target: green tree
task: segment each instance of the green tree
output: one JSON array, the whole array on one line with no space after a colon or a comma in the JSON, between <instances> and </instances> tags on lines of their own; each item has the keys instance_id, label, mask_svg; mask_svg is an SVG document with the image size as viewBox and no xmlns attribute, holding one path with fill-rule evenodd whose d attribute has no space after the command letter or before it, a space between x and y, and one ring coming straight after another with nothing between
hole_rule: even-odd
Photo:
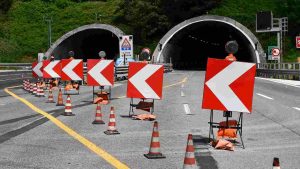
<instances>
[{"instance_id":1,"label":"green tree","mask_svg":"<svg viewBox=\"0 0 300 169\"><path fill-rule=\"evenodd\" d=\"M162 0L128 0L124 0L120 5L116 13L118 16L114 22L121 22L130 26L134 33L135 38L135 42L140 43L144 41L153 40L156 36L160 35L168 30L169 26L169 22L167 16L165 15L160 7Z\"/></svg>"}]
</instances>

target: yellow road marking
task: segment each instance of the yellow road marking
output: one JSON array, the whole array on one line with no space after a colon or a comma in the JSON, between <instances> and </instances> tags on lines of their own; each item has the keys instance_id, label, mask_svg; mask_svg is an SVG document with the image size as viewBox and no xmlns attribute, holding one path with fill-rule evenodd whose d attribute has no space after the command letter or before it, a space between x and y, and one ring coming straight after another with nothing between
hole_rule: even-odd
<instances>
[{"instance_id":1,"label":"yellow road marking","mask_svg":"<svg viewBox=\"0 0 300 169\"><path fill-rule=\"evenodd\" d=\"M59 120L51 115L34 106L34 105L25 99L20 97L12 92L7 88L5 88L4 91L25 104L33 110L38 113L44 116L50 120L52 122L71 136L75 139L77 140L89 149L105 160L113 166L119 169L128 169L129 167L124 164L108 153L90 141L74 131L74 130L67 126Z\"/></svg>"},{"instance_id":2,"label":"yellow road marking","mask_svg":"<svg viewBox=\"0 0 300 169\"><path fill-rule=\"evenodd\" d=\"M179 85L186 82L187 81L187 77L185 77L182 81L169 85L162 87L164 88L168 88L174 86Z\"/></svg>"}]
</instances>

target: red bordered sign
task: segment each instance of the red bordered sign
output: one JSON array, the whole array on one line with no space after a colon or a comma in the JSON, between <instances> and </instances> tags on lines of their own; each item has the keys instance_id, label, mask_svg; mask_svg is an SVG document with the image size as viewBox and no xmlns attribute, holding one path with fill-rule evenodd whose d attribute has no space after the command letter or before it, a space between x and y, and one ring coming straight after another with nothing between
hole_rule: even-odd
<instances>
[{"instance_id":1,"label":"red bordered sign","mask_svg":"<svg viewBox=\"0 0 300 169\"><path fill-rule=\"evenodd\" d=\"M43 78L60 78L61 76L61 64L59 60L49 61L51 60L45 60L47 61L43 61L43 68L44 66L43 73Z\"/></svg>"},{"instance_id":2,"label":"red bordered sign","mask_svg":"<svg viewBox=\"0 0 300 169\"><path fill-rule=\"evenodd\" d=\"M157 99L161 99L162 97L163 76L163 72L164 70L163 65L159 65L143 63L139 62L129 62L128 80L127 93L127 97L130 98L140 98Z\"/></svg>"},{"instance_id":3,"label":"red bordered sign","mask_svg":"<svg viewBox=\"0 0 300 169\"><path fill-rule=\"evenodd\" d=\"M83 79L83 61L79 59L63 59L62 61L61 59L61 64L62 68L61 77L62 80L77 80L79 81Z\"/></svg>"},{"instance_id":4,"label":"red bordered sign","mask_svg":"<svg viewBox=\"0 0 300 169\"><path fill-rule=\"evenodd\" d=\"M33 62L32 65L32 76L36 78L39 77L43 77L43 62Z\"/></svg>"},{"instance_id":5,"label":"red bordered sign","mask_svg":"<svg viewBox=\"0 0 300 169\"><path fill-rule=\"evenodd\" d=\"M236 62L224 60L208 58L206 74L205 78L204 91L203 95L202 108L207 109L219 110L226 111L231 111L246 112L250 113L252 110L252 105L254 85L256 69L256 65L254 63Z\"/></svg>"},{"instance_id":6,"label":"red bordered sign","mask_svg":"<svg viewBox=\"0 0 300 169\"><path fill-rule=\"evenodd\" d=\"M87 75L87 85L90 86L113 86L114 82L114 62L113 60L93 59L88 59L87 62L87 66L88 70Z\"/></svg>"}]
</instances>

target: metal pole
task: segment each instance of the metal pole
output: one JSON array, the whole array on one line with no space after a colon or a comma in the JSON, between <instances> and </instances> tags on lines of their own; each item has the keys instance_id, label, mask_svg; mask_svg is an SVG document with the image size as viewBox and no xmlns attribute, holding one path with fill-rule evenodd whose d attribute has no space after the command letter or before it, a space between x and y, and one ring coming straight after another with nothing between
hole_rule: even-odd
<instances>
[{"instance_id":1,"label":"metal pole","mask_svg":"<svg viewBox=\"0 0 300 169\"><path fill-rule=\"evenodd\" d=\"M278 31L277 34L277 45L280 51L281 54L281 31ZM280 57L278 61L278 63L282 62L280 61L282 56L280 54Z\"/></svg>"},{"instance_id":2,"label":"metal pole","mask_svg":"<svg viewBox=\"0 0 300 169\"><path fill-rule=\"evenodd\" d=\"M49 49L51 47L52 41L52 30L51 27L52 29L51 25L52 20L51 22L52 19L52 17L51 20L49 22Z\"/></svg>"}]
</instances>

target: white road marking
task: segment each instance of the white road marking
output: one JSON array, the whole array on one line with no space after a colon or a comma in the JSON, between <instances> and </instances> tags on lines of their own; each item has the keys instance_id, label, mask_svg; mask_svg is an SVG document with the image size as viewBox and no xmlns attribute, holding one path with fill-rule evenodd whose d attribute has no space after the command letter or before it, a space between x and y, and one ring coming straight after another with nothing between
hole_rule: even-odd
<instances>
[{"instance_id":1,"label":"white road marking","mask_svg":"<svg viewBox=\"0 0 300 169\"><path fill-rule=\"evenodd\" d=\"M269 81L276 83L282 84L298 88L300 88L300 81L290 80L278 79L274 79L266 78L256 77L256 79L264 80Z\"/></svg>"},{"instance_id":2,"label":"white road marking","mask_svg":"<svg viewBox=\"0 0 300 169\"><path fill-rule=\"evenodd\" d=\"M185 95L183 91L181 91L181 97L185 97Z\"/></svg>"},{"instance_id":3,"label":"white road marking","mask_svg":"<svg viewBox=\"0 0 300 169\"><path fill-rule=\"evenodd\" d=\"M292 107L295 109L299 111L300 111L300 108L296 107Z\"/></svg>"},{"instance_id":4,"label":"white road marking","mask_svg":"<svg viewBox=\"0 0 300 169\"><path fill-rule=\"evenodd\" d=\"M185 84L184 86L184 83L182 83L181 88L184 88Z\"/></svg>"},{"instance_id":5,"label":"white road marking","mask_svg":"<svg viewBox=\"0 0 300 169\"><path fill-rule=\"evenodd\" d=\"M191 115L192 114L189 107L189 104L183 104L184 108L185 111L187 115Z\"/></svg>"},{"instance_id":6,"label":"white road marking","mask_svg":"<svg viewBox=\"0 0 300 169\"><path fill-rule=\"evenodd\" d=\"M255 93L258 95L265 98L272 100L274 100L274 99L268 96L258 93Z\"/></svg>"}]
</instances>

